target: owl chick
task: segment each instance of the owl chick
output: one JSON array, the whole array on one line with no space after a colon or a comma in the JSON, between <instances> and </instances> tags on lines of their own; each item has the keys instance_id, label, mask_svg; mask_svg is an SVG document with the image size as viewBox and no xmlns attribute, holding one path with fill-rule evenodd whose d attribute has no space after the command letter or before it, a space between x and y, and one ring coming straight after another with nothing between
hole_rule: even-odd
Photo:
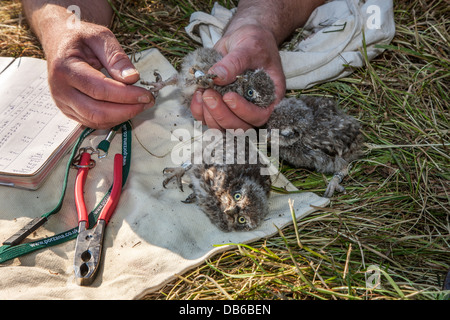
<instances>
[{"instance_id":1,"label":"owl chick","mask_svg":"<svg viewBox=\"0 0 450 320\"><path fill-rule=\"evenodd\" d=\"M235 231L247 231L258 227L268 213L268 199L271 187L270 175L262 175L261 169L264 165L258 161L254 164L250 163L248 155L244 164L237 163L237 153L234 151L234 163L226 164L226 152L224 144L222 161L215 161L199 164L185 163L180 167L164 169L163 173L169 176L163 182L164 187L175 177L179 188L183 191L181 179L187 173L191 181L190 186L193 191L183 203L196 203L199 207L219 229L226 232Z\"/></svg>"},{"instance_id":2,"label":"owl chick","mask_svg":"<svg viewBox=\"0 0 450 320\"><path fill-rule=\"evenodd\" d=\"M185 56L181 65L181 69L179 73L164 82L156 72L156 82L151 82L141 81L142 84L150 86L150 92L157 92L167 85L177 85L180 89L185 103L190 102L195 91L200 88L213 88L222 95L228 92L235 92L242 96L257 106L264 108L270 106L275 99L275 87L273 82L269 76L263 69L251 70L245 71L242 75L238 76L234 82L225 86L214 85L213 81L216 75L208 74L208 70L216 63L222 59L222 55L212 48L200 48Z\"/></svg>"},{"instance_id":3,"label":"owl chick","mask_svg":"<svg viewBox=\"0 0 450 320\"><path fill-rule=\"evenodd\" d=\"M348 164L360 156L363 139L360 129L360 124L356 119L342 112L332 99L320 97L302 97L298 98L285 98L275 107L274 111L265 126L269 133L271 129L279 129L279 157L295 167L309 168L324 173L335 173L327 187L323 197L331 197L335 190L343 193L346 189L339 184L348 173Z\"/></svg>"}]
</instances>

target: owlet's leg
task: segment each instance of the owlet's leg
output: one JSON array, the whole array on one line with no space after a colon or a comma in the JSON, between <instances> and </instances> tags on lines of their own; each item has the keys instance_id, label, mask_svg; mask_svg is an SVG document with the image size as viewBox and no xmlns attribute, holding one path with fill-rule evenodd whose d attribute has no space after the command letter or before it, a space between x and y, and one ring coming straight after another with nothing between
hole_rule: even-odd
<instances>
[{"instance_id":1,"label":"owlet's leg","mask_svg":"<svg viewBox=\"0 0 450 320\"><path fill-rule=\"evenodd\" d=\"M176 178L176 181L178 186L181 191L183 191L182 180L182 178L187 171L193 166L190 162L185 162L179 167L172 167L166 168L162 171L164 175L168 174L168 176L163 182L163 187L165 188L168 183L174 178Z\"/></svg>"},{"instance_id":2,"label":"owlet's leg","mask_svg":"<svg viewBox=\"0 0 450 320\"><path fill-rule=\"evenodd\" d=\"M345 188L340 184L343 180L348 174L348 167L346 167L336 173L335 173L331 180L329 182L325 191L324 196L328 198L332 197L335 191L342 192L346 193L345 192Z\"/></svg>"},{"instance_id":3,"label":"owlet's leg","mask_svg":"<svg viewBox=\"0 0 450 320\"><path fill-rule=\"evenodd\" d=\"M175 75L164 81L162 79L161 75L157 72L155 70L154 75L157 81L153 82L149 82L143 80L139 82L142 84L150 87L148 90L153 93L154 97L156 98L158 94L158 92L166 86L171 85L176 85L178 81L177 75Z\"/></svg>"},{"instance_id":4,"label":"owlet's leg","mask_svg":"<svg viewBox=\"0 0 450 320\"><path fill-rule=\"evenodd\" d=\"M201 88L212 88L214 84L212 80L218 76L214 74L206 74L202 71L197 69L193 66L189 71L194 77L195 83Z\"/></svg>"}]
</instances>

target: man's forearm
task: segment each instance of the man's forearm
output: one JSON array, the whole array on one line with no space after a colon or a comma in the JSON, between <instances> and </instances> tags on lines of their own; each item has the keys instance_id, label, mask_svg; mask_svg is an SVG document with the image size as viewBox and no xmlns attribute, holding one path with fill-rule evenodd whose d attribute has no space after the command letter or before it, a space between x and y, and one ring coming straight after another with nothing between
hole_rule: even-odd
<instances>
[{"instance_id":1,"label":"man's forearm","mask_svg":"<svg viewBox=\"0 0 450 320\"><path fill-rule=\"evenodd\" d=\"M266 0L262 1L258 0L241 0L238 6L238 10L227 28L226 33L234 31L243 25L254 24L263 27L271 32L274 36L278 44L285 40L295 29L305 24L311 13L316 7L324 3L324 0Z\"/></svg>"},{"instance_id":2,"label":"man's forearm","mask_svg":"<svg viewBox=\"0 0 450 320\"><path fill-rule=\"evenodd\" d=\"M107 26L111 23L112 14L112 10L107 0L97 0L93 1L79 0L22 0L23 8L26 17L33 31L38 37L42 41L45 33L53 28L58 28L58 24L63 23L69 19L72 13L67 9L72 5L78 6L81 20Z\"/></svg>"}]
</instances>

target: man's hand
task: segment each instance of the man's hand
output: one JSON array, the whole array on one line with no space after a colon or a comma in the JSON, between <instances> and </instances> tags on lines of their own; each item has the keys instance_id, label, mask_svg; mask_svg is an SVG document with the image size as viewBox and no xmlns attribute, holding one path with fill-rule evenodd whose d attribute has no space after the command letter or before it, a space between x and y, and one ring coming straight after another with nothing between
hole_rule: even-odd
<instances>
[{"instance_id":1,"label":"man's hand","mask_svg":"<svg viewBox=\"0 0 450 320\"><path fill-rule=\"evenodd\" d=\"M67 116L80 122L88 127L97 128L108 128L127 120L135 116L147 108L153 106L154 102L153 96L147 90L131 85L139 80L139 74L134 67L110 30L102 26L85 22L82 22L80 29L63 32L58 34L59 38L47 47L48 72L50 89L56 104ZM104 67L112 78L107 77L99 70Z\"/></svg>"},{"instance_id":2,"label":"man's hand","mask_svg":"<svg viewBox=\"0 0 450 320\"><path fill-rule=\"evenodd\" d=\"M227 93L222 97L216 92L210 89L203 92L196 92L191 103L191 111L195 118L202 121L210 127L226 129L234 129L239 128L246 129L264 124L268 119L275 105L284 97L286 85L285 77L282 68L278 47L294 30L305 23L313 10L324 2L324 0L267 0L263 1L245 0L240 0L237 11L228 25L222 38L216 43L215 48L225 57L211 68L210 72L219 75L214 83L224 85L233 82L236 76L248 69L263 68L270 76L276 87L276 101L267 109L260 108L250 103L243 98L234 93Z\"/></svg>"},{"instance_id":3,"label":"man's hand","mask_svg":"<svg viewBox=\"0 0 450 320\"><path fill-rule=\"evenodd\" d=\"M112 18L112 10L106 0L97 0L93 2L88 2L81 0L22 0L25 13L32 28L41 41L47 59L49 84L53 98L57 106L69 117L91 128L109 128L133 117L154 104L154 98L146 89L131 85L139 80L139 74L130 61L113 34L106 26ZM70 24L74 17L67 8L73 4L80 8L81 19L77 25ZM108 78L100 71L104 67L112 78Z\"/></svg>"},{"instance_id":4,"label":"man's hand","mask_svg":"<svg viewBox=\"0 0 450 320\"><path fill-rule=\"evenodd\" d=\"M212 128L231 129L241 128L246 129L264 124L269 117L274 107L284 95L285 89L285 79L276 42L272 34L266 30L254 25L244 25L232 33L227 35L217 42L215 49L225 57L208 71L219 76L214 80L217 85L225 85L234 82L236 77L248 69L255 69L262 68L268 73L275 85L277 98L273 104L267 108L261 108L251 103L236 93L227 93L223 97L215 91L210 89L203 92L195 92L191 105L191 111L195 118L203 122Z\"/></svg>"}]
</instances>

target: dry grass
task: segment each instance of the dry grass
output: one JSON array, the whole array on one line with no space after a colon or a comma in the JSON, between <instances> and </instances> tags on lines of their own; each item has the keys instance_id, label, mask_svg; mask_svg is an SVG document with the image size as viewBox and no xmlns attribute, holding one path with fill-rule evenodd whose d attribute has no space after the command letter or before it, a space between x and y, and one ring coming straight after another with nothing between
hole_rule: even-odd
<instances>
[{"instance_id":1,"label":"dry grass","mask_svg":"<svg viewBox=\"0 0 450 320\"><path fill-rule=\"evenodd\" d=\"M367 142L366 155L360 160L355 162L346 181L347 195L337 194L329 207L321 209L298 222L297 229L292 226L279 231L279 235L231 250L216 256L146 298L153 299L443 299L445 295L441 290L443 278L450 267L449 144L449 118L450 66L449 52L450 30L449 7L446 1L403 0L395 2L396 36L383 54L346 78L302 91L288 92L288 94L330 95L339 99L341 107L361 121ZM196 44L185 35L184 28L192 12L199 10L209 12L214 1L175 0L163 1L142 0L138 1L112 0L116 13L112 29L128 53L156 46L176 67L185 53L195 48ZM19 18L20 6L17 1L3 1L0 10L0 55L43 57L38 43L27 29L25 22ZM324 177L316 173L284 167L283 172L300 189L320 193L324 192ZM374 264L381 269L381 288L368 289L366 269ZM234 6L233 1L219 1L226 6Z\"/></svg>"},{"instance_id":2,"label":"dry grass","mask_svg":"<svg viewBox=\"0 0 450 320\"><path fill-rule=\"evenodd\" d=\"M45 58L39 42L30 31L22 14L20 1L8 0L2 0L0 7L0 56L11 56L15 57L24 56L31 56L39 58Z\"/></svg>"}]
</instances>

